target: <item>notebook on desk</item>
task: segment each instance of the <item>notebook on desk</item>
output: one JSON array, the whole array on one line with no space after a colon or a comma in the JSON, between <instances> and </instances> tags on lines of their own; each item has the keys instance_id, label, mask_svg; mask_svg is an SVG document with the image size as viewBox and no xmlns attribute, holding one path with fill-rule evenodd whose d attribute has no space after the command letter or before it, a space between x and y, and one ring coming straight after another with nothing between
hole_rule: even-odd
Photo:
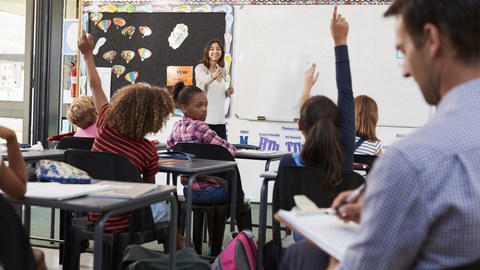
<instances>
[{"instance_id":1,"label":"notebook on desk","mask_svg":"<svg viewBox=\"0 0 480 270\"><path fill-rule=\"evenodd\" d=\"M334 215L327 214L299 215L294 211L290 211L280 210L275 216L276 219L285 224L290 228L304 237L330 255L340 261L343 257L347 249L358 236L358 224L351 222L345 223Z\"/></svg>"},{"instance_id":2,"label":"notebook on desk","mask_svg":"<svg viewBox=\"0 0 480 270\"><path fill-rule=\"evenodd\" d=\"M85 184L64 184L53 182L27 182L27 191L25 196L31 198L35 198L55 200L63 200L83 196L110 189L112 188L108 186L104 186Z\"/></svg>"},{"instance_id":3,"label":"notebook on desk","mask_svg":"<svg viewBox=\"0 0 480 270\"><path fill-rule=\"evenodd\" d=\"M99 186L105 186L110 188L105 191L98 192L88 195L91 197L113 198L128 199L132 199L142 195L158 187L154 184L142 183L125 182L111 181L101 181L94 184L94 185Z\"/></svg>"}]
</instances>

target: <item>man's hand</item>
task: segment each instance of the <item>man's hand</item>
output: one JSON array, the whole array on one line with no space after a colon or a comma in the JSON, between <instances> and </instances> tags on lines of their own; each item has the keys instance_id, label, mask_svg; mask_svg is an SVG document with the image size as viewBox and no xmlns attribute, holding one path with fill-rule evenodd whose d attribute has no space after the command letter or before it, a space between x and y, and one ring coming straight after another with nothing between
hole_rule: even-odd
<instances>
[{"instance_id":1,"label":"man's hand","mask_svg":"<svg viewBox=\"0 0 480 270\"><path fill-rule=\"evenodd\" d=\"M346 222L353 221L357 223L360 223L361 214L361 210L363 205L364 197L364 193L359 197L357 201L353 202L354 203L343 204L346 199L354 190L349 190L351 191L346 191L339 194L335 199L332 204L331 208L337 209L337 216Z\"/></svg>"},{"instance_id":2,"label":"man's hand","mask_svg":"<svg viewBox=\"0 0 480 270\"><path fill-rule=\"evenodd\" d=\"M339 13L337 16L337 6L335 5L333 13L333 16L331 20L331 25L330 27L332 36L334 40L335 46L344 45L348 44L347 43L347 39L349 27L349 25L344 16L343 18Z\"/></svg>"}]
</instances>

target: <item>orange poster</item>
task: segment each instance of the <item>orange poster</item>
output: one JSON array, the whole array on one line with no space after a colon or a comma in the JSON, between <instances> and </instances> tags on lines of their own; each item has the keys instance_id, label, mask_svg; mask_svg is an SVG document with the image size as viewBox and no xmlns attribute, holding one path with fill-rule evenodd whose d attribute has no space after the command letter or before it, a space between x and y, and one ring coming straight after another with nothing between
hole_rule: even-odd
<instances>
[{"instance_id":1,"label":"orange poster","mask_svg":"<svg viewBox=\"0 0 480 270\"><path fill-rule=\"evenodd\" d=\"M168 66L167 69L167 86L172 86L176 83L180 81L182 81L187 85L192 85L193 83L193 66Z\"/></svg>"}]
</instances>

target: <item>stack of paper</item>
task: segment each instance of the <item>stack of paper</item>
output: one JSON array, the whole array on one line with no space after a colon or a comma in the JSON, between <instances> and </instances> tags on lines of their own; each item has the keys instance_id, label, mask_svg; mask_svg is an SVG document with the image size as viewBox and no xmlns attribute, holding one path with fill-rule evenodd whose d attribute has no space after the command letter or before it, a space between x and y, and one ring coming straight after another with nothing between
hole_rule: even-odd
<instances>
[{"instance_id":1,"label":"stack of paper","mask_svg":"<svg viewBox=\"0 0 480 270\"><path fill-rule=\"evenodd\" d=\"M328 254L340 261L343 257L347 249L357 237L358 233L358 224L352 222L348 223L345 223L334 215L327 214L305 215L298 215L293 211L280 210L275 216L276 219L285 224L290 228L312 242Z\"/></svg>"},{"instance_id":2,"label":"stack of paper","mask_svg":"<svg viewBox=\"0 0 480 270\"><path fill-rule=\"evenodd\" d=\"M127 182L109 181L101 181L94 184L94 186L98 186L107 187L106 191L96 193L89 196L94 197L119 198L135 198L148 192L156 188L158 186L154 184L140 183Z\"/></svg>"},{"instance_id":3,"label":"stack of paper","mask_svg":"<svg viewBox=\"0 0 480 270\"><path fill-rule=\"evenodd\" d=\"M83 196L107 190L112 187L106 186L102 186L87 184L63 184L55 182L27 182L27 191L25 196L31 198L36 198L56 200L62 200L77 197Z\"/></svg>"}]
</instances>

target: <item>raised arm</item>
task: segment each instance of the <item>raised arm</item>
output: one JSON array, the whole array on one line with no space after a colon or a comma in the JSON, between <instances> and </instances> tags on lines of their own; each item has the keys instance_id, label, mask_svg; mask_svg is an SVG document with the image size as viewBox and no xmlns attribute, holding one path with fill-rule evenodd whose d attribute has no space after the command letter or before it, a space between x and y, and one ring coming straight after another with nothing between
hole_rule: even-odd
<instances>
[{"instance_id":1,"label":"raised arm","mask_svg":"<svg viewBox=\"0 0 480 270\"><path fill-rule=\"evenodd\" d=\"M311 90L314 85L318 79L319 75L319 72L315 73L316 65L314 62L311 67L305 72L304 81L303 87L299 103L299 108L301 109L304 103L310 96Z\"/></svg>"},{"instance_id":2,"label":"raised arm","mask_svg":"<svg viewBox=\"0 0 480 270\"><path fill-rule=\"evenodd\" d=\"M99 113L101 109L108 101L102 88L101 81L96 68L93 56L94 41L91 35L82 31L81 37L78 43L78 49L82 52L86 67L88 82L92 91L92 96L95 106L97 113Z\"/></svg>"},{"instance_id":3,"label":"raised arm","mask_svg":"<svg viewBox=\"0 0 480 270\"><path fill-rule=\"evenodd\" d=\"M16 135L13 130L0 126L0 138L6 139L7 143L8 162L9 166L7 167L1 159L0 162L0 189L4 191L8 195L12 197L19 198L23 197L25 195L26 191L27 173L24 161L17 140Z\"/></svg>"},{"instance_id":4,"label":"raised arm","mask_svg":"<svg viewBox=\"0 0 480 270\"><path fill-rule=\"evenodd\" d=\"M337 102L339 110L339 123L340 141L344 163L344 169L349 170L353 170L353 155L355 147L355 125L354 102L348 52L347 40L349 25L345 18L338 14L337 13L337 6L335 6L330 28L335 47L336 69L336 81L338 92L338 97Z\"/></svg>"}]
</instances>

